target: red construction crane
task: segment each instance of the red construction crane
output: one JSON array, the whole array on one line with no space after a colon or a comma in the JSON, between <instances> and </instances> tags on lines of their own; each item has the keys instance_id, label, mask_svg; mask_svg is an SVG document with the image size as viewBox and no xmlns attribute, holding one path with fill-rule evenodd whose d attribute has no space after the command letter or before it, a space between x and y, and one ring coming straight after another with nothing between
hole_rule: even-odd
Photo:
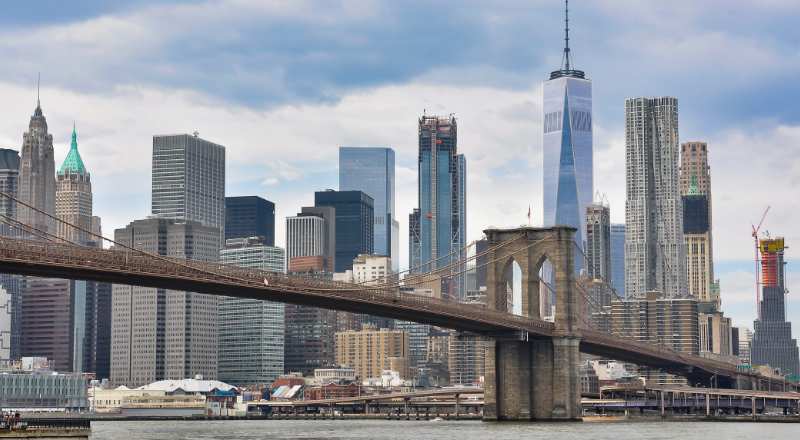
<instances>
[{"instance_id":1,"label":"red construction crane","mask_svg":"<svg viewBox=\"0 0 800 440\"><path fill-rule=\"evenodd\" d=\"M752 236L754 240L755 258L754 260L755 264L755 294L756 308L759 320L761 318L760 301L760 292L759 288L760 284L759 243L758 234L767 214L771 206L767 206L762 215L760 221L757 226L751 224L752 230Z\"/></svg>"}]
</instances>

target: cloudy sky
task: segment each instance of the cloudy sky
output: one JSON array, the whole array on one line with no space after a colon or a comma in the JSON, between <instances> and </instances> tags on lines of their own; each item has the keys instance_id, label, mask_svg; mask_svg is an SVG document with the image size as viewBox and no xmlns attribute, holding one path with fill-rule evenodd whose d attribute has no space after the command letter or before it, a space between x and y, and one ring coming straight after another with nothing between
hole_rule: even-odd
<instances>
[{"instance_id":1,"label":"cloudy sky","mask_svg":"<svg viewBox=\"0 0 800 440\"><path fill-rule=\"evenodd\" d=\"M0 94L3 111L0 120L0 146L18 148L35 104L37 71L42 75L41 102L55 141L57 163L66 155L73 120L78 125L80 149L93 178L96 214L102 216L106 233L149 213L151 135L199 131L202 137L227 146L227 194L258 194L277 203L279 245L284 233L282 219L313 203L313 191L337 187L337 148L341 145L390 145L397 151L397 208L401 222L401 265L407 265L407 215L416 203L416 120L425 108L429 113L454 114L459 118L459 148L468 159L468 236L477 239L483 227L523 224L530 204L536 220L541 220L541 83L561 61L562 6L559 0L453 1L386 0L310 1L229 0L208 2L88 0L80 2L41 0L34 9L24 2L6 2L0 15ZM709 142L713 189L715 257L726 312L740 325L752 326L754 298L751 227L767 205L773 206L764 226L774 235L785 235L789 245L800 246L800 233L791 218L800 213L800 100L799 3L795 0L672 0L596 0L571 3L573 62L592 79L594 90L595 187L610 199L613 221L624 222L624 165L623 102L626 97L669 95L679 98L681 141L702 140ZM792 298L800 292L800 269L789 263L790 316L800 328L800 305Z\"/></svg>"}]
</instances>

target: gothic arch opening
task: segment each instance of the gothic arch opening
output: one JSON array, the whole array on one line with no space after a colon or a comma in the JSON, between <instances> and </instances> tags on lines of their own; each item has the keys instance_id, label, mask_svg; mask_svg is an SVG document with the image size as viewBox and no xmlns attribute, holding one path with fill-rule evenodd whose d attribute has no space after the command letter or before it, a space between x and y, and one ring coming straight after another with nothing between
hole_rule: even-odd
<instances>
[{"instance_id":1,"label":"gothic arch opening","mask_svg":"<svg viewBox=\"0 0 800 440\"><path fill-rule=\"evenodd\" d=\"M506 300L506 312L521 316L523 315L522 269L519 263L512 257L506 264L503 272Z\"/></svg>"}]
</instances>

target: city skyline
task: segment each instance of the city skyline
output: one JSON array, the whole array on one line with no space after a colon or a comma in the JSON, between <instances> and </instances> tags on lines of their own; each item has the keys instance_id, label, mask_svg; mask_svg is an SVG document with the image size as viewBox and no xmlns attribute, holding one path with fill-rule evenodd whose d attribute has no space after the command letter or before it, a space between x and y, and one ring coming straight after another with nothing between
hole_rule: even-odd
<instances>
[{"instance_id":1,"label":"city skyline","mask_svg":"<svg viewBox=\"0 0 800 440\"><path fill-rule=\"evenodd\" d=\"M533 205L534 220L540 218L542 206L536 199L534 190L520 196L515 187L521 182L532 182L526 188L535 188L537 178L529 175L537 173L536 156L540 150L536 134L538 117L531 117L528 121L510 124L515 130L519 129L520 134L510 137L508 127L503 127L506 133L492 133L495 123L481 122L479 118L494 111L511 109L516 105L522 105L527 112L536 111L539 78L555 63L545 60L535 67L528 66L510 74L514 76L533 71L526 83L518 78L510 78L507 86L499 79L497 84L476 85L469 81L463 85L450 85L442 78L402 85L386 82L350 87L347 93L342 93L336 103L321 103L299 99L313 109L333 107L334 111L329 115L335 123L326 125L324 117L312 111L313 124L324 129L351 120L349 108L369 105L376 99L389 97L399 99L401 104L392 104L392 111L408 109L399 120L405 122L390 121L394 116L379 117L378 126L390 124L391 130L379 136L374 133L377 129L358 130L355 122L343 124L347 129L340 139L331 133L325 134L330 141L314 145L319 148L324 147L317 157L318 161L310 164L304 160L294 162L277 152L275 164L268 169L264 164L257 173L242 163L242 157L247 151L245 139L241 135L233 133L240 125L232 124L230 129L225 126L226 119L212 123L202 121L208 114L210 105L187 117L167 118L157 123L149 116L132 124L136 129L115 127L109 124L111 118L102 117L98 118L90 117L89 109L94 107L110 110L109 115L118 116L128 114L128 118L153 97L143 97L139 104L122 112L117 109L108 109L111 96L124 100L131 97L123 91L116 91L109 95L94 93L84 87L72 87L62 78L54 81L52 86L47 85L48 75L57 75L42 68L45 80L42 92L43 107L47 110L51 131L54 135L57 153L56 161L60 163L64 156L72 118L77 118L83 130L81 149L88 163L92 165L95 186L97 211L106 221L108 230L123 226L126 221L144 216L149 202L144 194L129 198L127 191L147 192L148 168L136 171L135 166L138 159L110 161L122 145L139 155L149 148L148 137L156 133L201 131L201 135L228 146L232 159L231 170L239 171L231 184L230 195L258 194L276 202L278 209L277 216L280 220L296 212L300 206L308 206L314 191L335 186L335 172L324 171L320 168L332 169L338 144L356 144L397 145L398 161L398 189L416 178L408 175L409 163L413 162L414 154L409 151L407 138L414 137L414 114L420 112L428 102L400 100L401 91L420 90L419 94L434 89L435 103L445 110L450 109L458 114L461 131L460 148L464 149L470 161L470 200L468 241L477 238L481 228L494 224L511 225L524 223L528 205ZM713 157L711 164L715 172L715 254L719 260L715 268L721 281L723 308L730 313L732 304L741 304L743 312L733 314L737 325L749 325L748 316L753 316L752 293L751 242L745 234L749 232L749 222L756 220L766 203L774 205L767 222L767 229L791 236L792 230L789 220L798 203L780 194L790 194L795 185L790 161L783 178L770 175L772 184L753 181L753 189L730 185L739 180L738 174L743 171L735 165L745 153L742 146L749 148L751 144L778 149L781 142L786 144L786 158L792 157L791 152L797 143L792 144L799 134L790 115L782 115L778 109L771 111L758 109L746 127L759 128L758 134L742 130L727 131L719 128L719 113L708 111L715 108L722 113L730 114L731 110L721 105L697 105L701 100L709 98L709 93L675 86L674 82L655 87L658 78L654 78L644 85L632 83L630 91L618 96L632 96L641 91L648 95L669 94L681 98L681 141L696 139L707 140L718 152L727 151L729 155L718 154ZM595 171L598 180L618 182L613 170L625 165L618 151L612 156L611 151L618 150L619 142L612 139L619 137L620 130L614 128L622 123L622 100L615 96L614 100L607 97L616 86L608 80L607 67L591 59L590 46L586 24L588 12L575 10L574 45L581 48L580 66L592 72L596 96L595 105L598 109L595 117L596 125L603 128L595 136L596 146L600 147L596 153L597 162ZM27 72L27 80L23 87L22 75L18 72L13 76L0 77L0 90L7 91L12 110L19 108L21 112L9 111L17 117L10 118L0 126L0 145L17 149L20 143L19 134L26 117L31 111L33 72ZM280 105L275 109L252 103L243 105L234 101L230 106L236 114L244 117L251 124L255 121L265 119L272 121L282 112L289 112L286 117L292 118L293 113ZM551 39L540 38L537 46L543 53L556 52L561 42L554 36L559 34L557 14L561 11L551 6L553 18L529 19L544 22L553 35ZM608 192L611 203L612 221L619 221L624 214L624 209L618 194L621 190L624 198L624 185L614 184L596 184L597 190ZM190 95L220 99L219 92L209 93L188 83L180 91L166 93L168 107L180 107L186 96L182 96L183 90ZM497 163L485 153L480 153L478 149L485 149L487 153L495 151L499 161L512 152L526 151L530 163L520 169L519 164ZM401 246L407 243L407 225L403 224L406 219L404 215L414 205L407 203L408 197L399 190L397 211L401 222ZM127 206L123 210L119 201L110 200L114 193L110 189L120 189L113 183L117 176L121 179L131 184L121 190L124 197L119 197ZM312 137L302 136L295 131L287 139L295 141L301 150L317 141ZM483 102L484 109L470 113L468 109L470 102L493 99L507 102L501 105ZM752 170L744 170L749 175L745 178L759 177L768 173L767 165L758 165ZM286 137L269 141L269 148L276 150L294 145L286 145ZM751 200L754 194L765 194L773 187L780 187L782 192L771 192L770 200ZM703 12L677 7L678 13L685 14L698 21ZM495 183L487 182L487 176L496 176L505 171L510 171ZM499 188L507 189L511 195L492 198ZM754 14L755 19L763 19L770 14L762 10ZM523 141L502 142L509 139L517 139L527 133L530 139ZM407 251L403 251L400 258L401 266L407 261ZM464 98L453 97L453 91L463 90ZM729 126L735 126L740 119L731 116ZM153 89L143 85L144 94L153 93ZM707 130L703 123L709 122L718 124ZM279 180L275 185L261 185L273 179ZM39 26L45 28L59 25L51 22ZM114 13L125 18L127 11L118 11ZM764 56L770 57L775 50L767 50ZM741 221L734 224L730 217L735 217ZM522 171L528 171L522 178L517 175ZM312 123L307 120L303 120L305 127ZM745 92L752 94L754 90L745 88ZM112 169L111 163L120 167L116 170ZM796 308L789 317L797 316ZM778 4L775 8L791 8ZM485 205L490 209L474 209ZM398 142L388 138L398 136ZM791 270L791 250L788 256ZM120 138L115 142L109 142L114 137ZM754 75L750 69L745 76ZM686 62L693 60L690 56L685 58ZM275 236L282 237L282 233L278 231ZM192 117L199 121L188 122ZM719 88L724 88L727 78ZM660 8L659 12L671 13ZM632 12L642 14L641 9ZM172 86L182 87L180 82ZM372 142L375 138L384 142ZM730 215L735 208L736 216ZM508 67L507 72L516 70ZM754 43L754 48L762 47ZM111 131L115 136L108 137ZM698 117L704 113L709 116ZM254 136L261 132L254 131ZM616 159L608 158L615 155ZM741 80L747 82L747 77ZM718 27L711 28L719 31Z\"/></svg>"}]
</instances>

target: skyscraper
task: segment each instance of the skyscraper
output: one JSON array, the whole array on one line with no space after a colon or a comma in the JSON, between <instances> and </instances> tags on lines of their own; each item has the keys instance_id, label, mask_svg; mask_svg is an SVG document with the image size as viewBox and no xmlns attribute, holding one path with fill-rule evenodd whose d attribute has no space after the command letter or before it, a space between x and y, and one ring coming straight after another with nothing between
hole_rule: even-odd
<instances>
[{"instance_id":1,"label":"skyscraper","mask_svg":"<svg viewBox=\"0 0 800 440\"><path fill-rule=\"evenodd\" d=\"M303 207L298 215L286 218L286 246L287 272L334 272L335 252L335 209L331 207Z\"/></svg>"},{"instance_id":2,"label":"skyscraper","mask_svg":"<svg viewBox=\"0 0 800 440\"><path fill-rule=\"evenodd\" d=\"M16 198L18 194L20 163L20 158L19 154L16 150L0 148L0 191ZM0 196L0 214L6 217L13 219L17 218L17 203L6 197ZM9 225L6 220L0 224L0 235L5 236L15 235L17 230Z\"/></svg>"},{"instance_id":3,"label":"skyscraper","mask_svg":"<svg viewBox=\"0 0 800 440\"><path fill-rule=\"evenodd\" d=\"M28 132L24 133L20 164L18 194L20 200L49 215L55 215L55 194L56 190L53 142L52 135L48 133L48 127L39 102L37 98L37 106L30 120ZM44 214L21 205L17 207L17 219L21 222L44 232L55 233L55 222Z\"/></svg>"},{"instance_id":4,"label":"skyscraper","mask_svg":"<svg viewBox=\"0 0 800 440\"><path fill-rule=\"evenodd\" d=\"M20 322L21 304L20 287L21 277L11 274L0 274L0 286L6 290L9 299L10 325L10 356L15 359L19 358L21 331ZM19 154L16 150L8 149L0 149L0 191L13 197L18 197L20 159ZM6 197L0 197L0 214L11 219L17 218L17 203ZM16 236L19 231L3 221L0 225L0 236Z\"/></svg>"},{"instance_id":5,"label":"skyscraper","mask_svg":"<svg viewBox=\"0 0 800 440\"><path fill-rule=\"evenodd\" d=\"M52 314L71 313L69 319L72 330L71 348L72 354L72 372L94 372L101 378L107 378L110 352L110 314L111 288L109 284L82 280L69 280L70 309L64 310L53 310ZM77 133L73 126L70 149L56 175L56 217L64 222L57 222L56 235L65 240L82 245L101 247L102 243L98 237L91 235L87 231L97 232L99 219L93 217L92 192L91 179L78 150Z\"/></svg>"},{"instance_id":6,"label":"skyscraper","mask_svg":"<svg viewBox=\"0 0 800 440\"><path fill-rule=\"evenodd\" d=\"M706 142L689 142L681 144L681 154L680 183L683 206L685 247L686 251L688 292L700 301L712 303L719 309L720 299L717 290L712 288L714 282L712 224L711 183L708 161L708 151Z\"/></svg>"},{"instance_id":7,"label":"skyscraper","mask_svg":"<svg viewBox=\"0 0 800 440\"><path fill-rule=\"evenodd\" d=\"M610 234L611 238L611 285L616 291L618 296L622 298L626 298L625 285L625 224L611 224Z\"/></svg>"},{"instance_id":8,"label":"skyscraper","mask_svg":"<svg viewBox=\"0 0 800 440\"><path fill-rule=\"evenodd\" d=\"M586 231L585 218L586 207L592 202L593 190L592 91L592 84L583 71L574 69L571 64L569 42L569 17L567 8L566 14L565 43L561 69L551 72L549 80L544 82L543 91L543 191L544 226L565 225L576 227L575 241L579 247L583 247L583 235ZM580 270L582 259L575 259L576 270Z\"/></svg>"},{"instance_id":9,"label":"skyscraper","mask_svg":"<svg viewBox=\"0 0 800 440\"><path fill-rule=\"evenodd\" d=\"M275 203L257 196L225 197L225 239L238 238L261 237L264 246L274 246L275 236Z\"/></svg>"},{"instance_id":10,"label":"skyscraper","mask_svg":"<svg viewBox=\"0 0 800 440\"><path fill-rule=\"evenodd\" d=\"M153 137L152 178L152 215L164 218L199 222L204 225L218 228L220 235L224 238L225 214L225 147L202 139L195 135L182 134L176 135L158 135Z\"/></svg>"},{"instance_id":11,"label":"skyscraper","mask_svg":"<svg viewBox=\"0 0 800 440\"><path fill-rule=\"evenodd\" d=\"M465 182L466 159L457 153L457 122L454 116L444 117L423 115L418 121L419 146L418 165L419 187L418 191L419 217L419 268L415 271L424 273L450 265L464 256L466 220ZM463 294L463 277L458 274L458 267L453 267L453 277L442 277L442 295L460 298Z\"/></svg>"},{"instance_id":12,"label":"skyscraper","mask_svg":"<svg viewBox=\"0 0 800 440\"><path fill-rule=\"evenodd\" d=\"M762 282L762 298L759 304L758 318L754 323L754 330L751 346L751 360L753 365L766 365L780 369L783 375L800 375L800 358L796 339L792 338L791 322L786 321L785 300L786 289L785 284L785 263L784 259L785 241L781 236L773 239L759 239L759 249L761 256Z\"/></svg>"},{"instance_id":13,"label":"skyscraper","mask_svg":"<svg viewBox=\"0 0 800 440\"><path fill-rule=\"evenodd\" d=\"M78 149L77 134L75 127L73 127L70 149L56 176L56 198L55 213L58 218L64 221L57 224L56 234L61 238L71 242L87 245L91 242L100 246L96 238L81 230L92 231L92 190L90 174L86 169ZM77 226L76 228L67 225L66 223Z\"/></svg>"},{"instance_id":14,"label":"skyscraper","mask_svg":"<svg viewBox=\"0 0 800 440\"><path fill-rule=\"evenodd\" d=\"M114 284L112 299L112 336L111 381L116 385L139 386L159 380L191 378L198 374L209 380L217 377L217 300L216 296L180 291ZM203 261L217 261L219 257L219 233L217 228L191 221L159 218L150 218L134 221L124 228L115 230L115 241L157 255Z\"/></svg>"},{"instance_id":15,"label":"skyscraper","mask_svg":"<svg viewBox=\"0 0 800 440\"><path fill-rule=\"evenodd\" d=\"M397 220L395 206L395 155L393 149L386 147L339 147L339 191L345 191L356 190L365 192L374 200L374 254L387 256L391 258L393 272L397 272L399 268L399 224Z\"/></svg>"},{"instance_id":16,"label":"skyscraper","mask_svg":"<svg viewBox=\"0 0 800 440\"><path fill-rule=\"evenodd\" d=\"M420 210L416 207L409 216L409 263L408 270L412 273L420 271L421 246L420 227Z\"/></svg>"},{"instance_id":17,"label":"skyscraper","mask_svg":"<svg viewBox=\"0 0 800 440\"><path fill-rule=\"evenodd\" d=\"M308 276L330 277L333 272L336 237L336 209L327 205L322 207L303 207L299 215L286 218L286 251L289 273L296 273ZM336 328L336 311L291 304L285 304L284 371L310 373L316 368L326 367L334 364L334 336Z\"/></svg>"},{"instance_id":18,"label":"skyscraper","mask_svg":"<svg viewBox=\"0 0 800 440\"><path fill-rule=\"evenodd\" d=\"M218 371L219 380L239 386L269 383L284 373L284 334L285 330L284 305L280 303L243 298L223 297L219 300L219 330ZM280 273L285 273L285 254L283 249L264 244L261 237L228 239L225 247L220 252L220 262L249 268Z\"/></svg>"},{"instance_id":19,"label":"skyscraper","mask_svg":"<svg viewBox=\"0 0 800 440\"><path fill-rule=\"evenodd\" d=\"M54 369L60 371L71 371L73 367L73 317L69 281L45 278L24 277L22 281L19 325L20 329L20 356L48 356ZM56 215L56 180L52 136L48 132L47 122L37 98L37 106L30 121L28 132L24 133L20 162L18 199L36 209L17 204L17 220L36 229L25 235L31 237L40 237L46 234L56 234L56 223L50 216Z\"/></svg>"},{"instance_id":20,"label":"skyscraper","mask_svg":"<svg viewBox=\"0 0 800 440\"><path fill-rule=\"evenodd\" d=\"M591 278L602 279L606 281L611 281L611 235L610 212L609 207L600 203L588 205L585 212L587 229L586 234L586 245L587 275Z\"/></svg>"},{"instance_id":21,"label":"skyscraper","mask_svg":"<svg viewBox=\"0 0 800 440\"><path fill-rule=\"evenodd\" d=\"M374 221L374 203L372 198L367 194L361 191L338 191L328 190L315 192L315 207L331 207L335 209L335 272L342 272L352 269L353 261L359 254L372 254L374 247L374 235L373 231Z\"/></svg>"},{"instance_id":22,"label":"skyscraper","mask_svg":"<svg viewBox=\"0 0 800 440\"><path fill-rule=\"evenodd\" d=\"M11 298L6 289L0 284L0 364L7 362L11 360L11 335L12 307Z\"/></svg>"},{"instance_id":23,"label":"skyscraper","mask_svg":"<svg viewBox=\"0 0 800 440\"><path fill-rule=\"evenodd\" d=\"M683 230L683 214L680 196L678 173L679 156L678 139L678 103L676 98L669 97L633 98L625 100L626 130L626 196L625 291L627 297L640 297L650 291L656 291L669 298L684 297L687 293L686 270Z\"/></svg>"}]
</instances>

